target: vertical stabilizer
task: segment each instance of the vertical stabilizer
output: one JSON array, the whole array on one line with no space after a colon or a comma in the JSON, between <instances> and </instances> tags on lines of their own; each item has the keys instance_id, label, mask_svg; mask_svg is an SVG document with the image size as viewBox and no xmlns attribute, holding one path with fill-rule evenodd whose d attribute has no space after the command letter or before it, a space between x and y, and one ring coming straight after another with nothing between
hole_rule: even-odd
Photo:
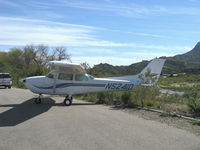
<instances>
[{"instance_id":1,"label":"vertical stabilizer","mask_svg":"<svg viewBox=\"0 0 200 150\"><path fill-rule=\"evenodd\" d=\"M154 59L143 69L139 75L139 77L143 82L145 84L153 84L157 81L160 76L161 72L165 62L165 59L161 59L158 58Z\"/></svg>"}]
</instances>

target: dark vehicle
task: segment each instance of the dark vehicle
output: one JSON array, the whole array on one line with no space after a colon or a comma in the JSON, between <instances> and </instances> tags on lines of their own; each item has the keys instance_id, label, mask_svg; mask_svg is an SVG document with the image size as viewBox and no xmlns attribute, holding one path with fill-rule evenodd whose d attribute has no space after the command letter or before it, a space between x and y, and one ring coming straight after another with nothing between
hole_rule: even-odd
<instances>
[{"instance_id":1,"label":"dark vehicle","mask_svg":"<svg viewBox=\"0 0 200 150\"><path fill-rule=\"evenodd\" d=\"M11 77L9 73L0 73L0 86L4 86L5 88L9 87L7 88L11 88L11 86L12 82Z\"/></svg>"}]
</instances>

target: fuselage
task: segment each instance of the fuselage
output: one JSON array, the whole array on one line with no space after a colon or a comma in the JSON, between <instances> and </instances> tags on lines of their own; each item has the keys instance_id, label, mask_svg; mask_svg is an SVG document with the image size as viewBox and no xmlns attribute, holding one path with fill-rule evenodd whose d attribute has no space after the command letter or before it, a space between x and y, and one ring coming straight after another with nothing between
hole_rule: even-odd
<instances>
[{"instance_id":1,"label":"fuselage","mask_svg":"<svg viewBox=\"0 0 200 150\"><path fill-rule=\"evenodd\" d=\"M118 77L112 78L94 78L86 74L84 75L88 78L81 81L77 81L73 76L73 80L63 80L56 78L50 78L47 76L38 76L30 77L26 78L23 80L26 86L34 93L40 94L61 95L72 95L85 93L102 92L107 91L126 90L130 90L134 88L136 86L140 84L140 80L136 77L131 80L124 80L129 78Z\"/></svg>"}]
</instances>

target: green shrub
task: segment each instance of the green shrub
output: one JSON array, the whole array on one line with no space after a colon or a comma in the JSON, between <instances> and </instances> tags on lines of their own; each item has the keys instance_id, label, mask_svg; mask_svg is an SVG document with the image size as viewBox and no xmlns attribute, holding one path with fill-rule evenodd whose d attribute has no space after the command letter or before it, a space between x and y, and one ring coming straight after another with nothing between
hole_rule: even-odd
<instances>
[{"instance_id":1,"label":"green shrub","mask_svg":"<svg viewBox=\"0 0 200 150\"><path fill-rule=\"evenodd\" d=\"M116 105L120 105L122 102L120 96L121 98L121 92L107 92L106 98L106 102L107 104Z\"/></svg>"},{"instance_id":2,"label":"green shrub","mask_svg":"<svg viewBox=\"0 0 200 150\"><path fill-rule=\"evenodd\" d=\"M192 121L192 124L195 125L196 125L200 126L200 121Z\"/></svg>"},{"instance_id":3,"label":"green shrub","mask_svg":"<svg viewBox=\"0 0 200 150\"><path fill-rule=\"evenodd\" d=\"M102 104L104 104L105 103L105 99L106 97L105 93L101 92L102 93L97 93L97 103Z\"/></svg>"},{"instance_id":4,"label":"green shrub","mask_svg":"<svg viewBox=\"0 0 200 150\"><path fill-rule=\"evenodd\" d=\"M174 113L163 112L159 115L162 117L179 117Z\"/></svg>"},{"instance_id":5,"label":"green shrub","mask_svg":"<svg viewBox=\"0 0 200 150\"><path fill-rule=\"evenodd\" d=\"M139 106L151 106L151 107L158 104L155 103L157 103L156 100L157 102L157 97L159 94L159 89L155 87L139 87L135 89L133 94L134 98L134 103Z\"/></svg>"},{"instance_id":6,"label":"green shrub","mask_svg":"<svg viewBox=\"0 0 200 150\"><path fill-rule=\"evenodd\" d=\"M91 102L92 102L96 103L97 101L97 94L93 93L91 94L84 94L76 95L76 98L84 100Z\"/></svg>"},{"instance_id":7,"label":"green shrub","mask_svg":"<svg viewBox=\"0 0 200 150\"><path fill-rule=\"evenodd\" d=\"M192 114L196 117L200 117L200 99L191 99L189 103L188 104L189 109Z\"/></svg>"},{"instance_id":8,"label":"green shrub","mask_svg":"<svg viewBox=\"0 0 200 150\"><path fill-rule=\"evenodd\" d=\"M154 100L148 99L144 101L144 105L148 107L151 107L156 105L156 101Z\"/></svg>"},{"instance_id":9,"label":"green shrub","mask_svg":"<svg viewBox=\"0 0 200 150\"><path fill-rule=\"evenodd\" d=\"M123 94L121 96L121 100L124 105L128 106L130 101L131 101L132 96L130 91L126 91L128 92L123 92Z\"/></svg>"}]
</instances>

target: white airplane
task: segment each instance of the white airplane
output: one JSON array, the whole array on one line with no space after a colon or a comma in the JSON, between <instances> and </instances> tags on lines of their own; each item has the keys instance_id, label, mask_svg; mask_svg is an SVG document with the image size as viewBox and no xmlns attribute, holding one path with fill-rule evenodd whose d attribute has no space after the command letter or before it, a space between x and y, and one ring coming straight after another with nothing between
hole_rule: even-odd
<instances>
[{"instance_id":1,"label":"white airplane","mask_svg":"<svg viewBox=\"0 0 200 150\"><path fill-rule=\"evenodd\" d=\"M111 91L126 90L130 90L138 86L143 85L151 85L157 82L164 64L165 59L159 59L155 58L137 75L127 76L116 77L102 78L96 78L86 73L84 69L80 65L66 62L67 61L49 61L49 65L51 68L51 72L46 76L39 76L29 77L19 80L26 85L29 90L40 95L35 100L36 105L41 103L41 94L58 95L65 95L66 97L64 100L64 105L69 106L72 104L72 96L77 94L88 93L98 92Z\"/></svg>"}]
</instances>

